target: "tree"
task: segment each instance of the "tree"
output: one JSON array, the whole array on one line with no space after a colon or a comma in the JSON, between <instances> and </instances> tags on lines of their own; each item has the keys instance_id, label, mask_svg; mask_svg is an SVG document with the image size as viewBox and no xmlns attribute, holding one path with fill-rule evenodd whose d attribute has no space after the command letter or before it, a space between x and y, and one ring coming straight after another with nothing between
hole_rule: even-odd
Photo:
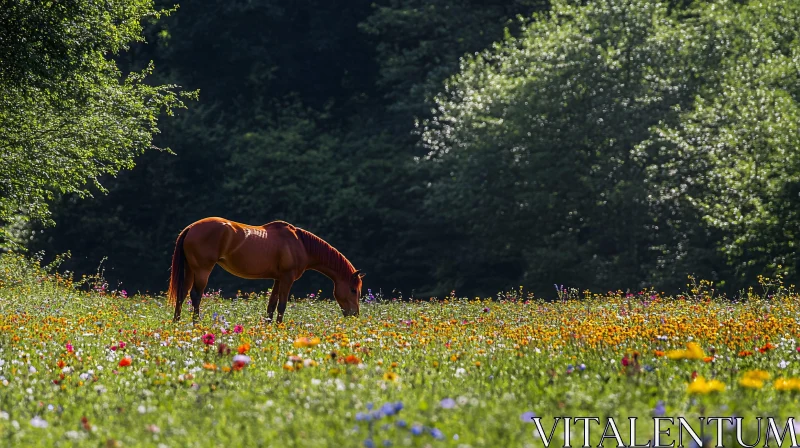
<instances>
[{"instance_id":1,"label":"tree","mask_svg":"<svg viewBox=\"0 0 800 448\"><path fill-rule=\"evenodd\" d=\"M447 210L447 220L442 223L460 234L471 252L453 262L449 257L441 261L441 269L451 270L453 282L459 278L456 266L471 258L471 265L489 267L498 260L520 260L521 269L507 271L504 287L513 287L521 282L540 290L555 282L596 288L637 287L647 284L655 263L654 252L659 242L658 221L650 212L644 171L649 161L636 158L638 145L649 137L651 127L661 122L674 122L700 86L694 61L706 39L666 4L642 0L606 0L594 2L553 1L550 13L540 14L526 24L519 38L509 37L491 49L463 61L460 73L449 81L444 92L437 97L436 114L420 130L429 153L421 165L435 172L428 199L429 209Z\"/></svg>"},{"instance_id":2,"label":"tree","mask_svg":"<svg viewBox=\"0 0 800 448\"><path fill-rule=\"evenodd\" d=\"M140 71L122 74L113 57L134 43L142 41L142 22L170 12L154 9L152 0L88 0L46 3L23 0L8 4L0 10L0 123L0 221L8 221L16 216L44 220L49 216L48 201L57 193L89 194L87 181L104 191L97 179L104 174L111 175L132 167L136 156L151 148L160 115L184 106L175 85L149 85L144 82L153 69L152 64Z\"/></svg>"},{"instance_id":3,"label":"tree","mask_svg":"<svg viewBox=\"0 0 800 448\"><path fill-rule=\"evenodd\" d=\"M800 4L793 1L775 0L742 4L731 1L719 1L700 7L697 21L704 35L713 36L713 44L705 49L720 63L713 67L706 64L704 76L708 78L691 107L682 110L680 121L656 125L652 141L648 142L652 163L647 171L653 190L653 202L667 216L698 215L710 231L720 236L718 246L731 270L726 276L732 289L741 288L760 274L777 272L790 276L798 274L797 237L800 233L799 211L800 171L800 50Z\"/></svg>"}]
</instances>

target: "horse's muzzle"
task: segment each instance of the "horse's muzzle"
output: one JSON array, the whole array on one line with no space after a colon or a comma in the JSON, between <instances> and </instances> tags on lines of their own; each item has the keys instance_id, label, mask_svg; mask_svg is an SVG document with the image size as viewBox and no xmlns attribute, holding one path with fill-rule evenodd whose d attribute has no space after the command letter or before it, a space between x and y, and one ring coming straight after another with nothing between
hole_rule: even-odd
<instances>
[{"instance_id":1,"label":"horse's muzzle","mask_svg":"<svg viewBox=\"0 0 800 448\"><path fill-rule=\"evenodd\" d=\"M359 316L359 312L356 308L355 310L351 309L347 309L347 310L344 309L342 310L344 318L345 317L357 317Z\"/></svg>"}]
</instances>

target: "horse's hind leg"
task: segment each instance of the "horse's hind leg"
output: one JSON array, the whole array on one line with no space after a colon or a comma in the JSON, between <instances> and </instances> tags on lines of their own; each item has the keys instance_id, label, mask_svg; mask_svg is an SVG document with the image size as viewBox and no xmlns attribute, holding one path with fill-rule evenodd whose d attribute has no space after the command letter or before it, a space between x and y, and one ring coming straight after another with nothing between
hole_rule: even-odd
<instances>
[{"instance_id":1,"label":"horse's hind leg","mask_svg":"<svg viewBox=\"0 0 800 448\"><path fill-rule=\"evenodd\" d=\"M194 276L193 286L190 293L191 302L193 307L193 313L192 318L194 324L198 324L200 319L200 305L203 294L208 282L208 278L210 274L210 271L202 271L196 273Z\"/></svg>"},{"instance_id":2,"label":"horse's hind leg","mask_svg":"<svg viewBox=\"0 0 800 448\"><path fill-rule=\"evenodd\" d=\"M176 300L175 310L173 320L173 322L177 322L180 320L182 307L186 298L187 294L187 290L192 288L194 275L187 265L184 269L184 278L182 291L178 291L178 296Z\"/></svg>"}]
</instances>

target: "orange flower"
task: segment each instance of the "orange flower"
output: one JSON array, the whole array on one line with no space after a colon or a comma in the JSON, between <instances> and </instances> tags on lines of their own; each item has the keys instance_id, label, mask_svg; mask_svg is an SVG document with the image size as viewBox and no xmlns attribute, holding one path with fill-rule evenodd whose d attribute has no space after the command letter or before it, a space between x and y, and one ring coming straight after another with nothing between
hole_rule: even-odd
<instances>
[{"instance_id":1,"label":"orange flower","mask_svg":"<svg viewBox=\"0 0 800 448\"><path fill-rule=\"evenodd\" d=\"M764 347L759 348L759 352L764 353L765 353L770 350L775 348L777 346L775 346L770 343L768 343L763 346Z\"/></svg>"},{"instance_id":2,"label":"orange flower","mask_svg":"<svg viewBox=\"0 0 800 448\"><path fill-rule=\"evenodd\" d=\"M211 363L205 363L204 365L203 363L203 368L209 370L216 370L217 366L215 364Z\"/></svg>"},{"instance_id":3,"label":"orange flower","mask_svg":"<svg viewBox=\"0 0 800 448\"><path fill-rule=\"evenodd\" d=\"M661 357L665 356L665 352L660 350L655 350L654 355L657 357Z\"/></svg>"},{"instance_id":4,"label":"orange flower","mask_svg":"<svg viewBox=\"0 0 800 448\"><path fill-rule=\"evenodd\" d=\"M247 343L243 343L245 344L240 345L237 350L239 354L243 354L247 353L250 349L250 345Z\"/></svg>"},{"instance_id":5,"label":"orange flower","mask_svg":"<svg viewBox=\"0 0 800 448\"><path fill-rule=\"evenodd\" d=\"M132 361L133 360L129 357L124 357L121 361L120 359L119 366L121 367L125 367L131 365Z\"/></svg>"},{"instance_id":6,"label":"orange flower","mask_svg":"<svg viewBox=\"0 0 800 448\"><path fill-rule=\"evenodd\" d=\"M345 363L350 364L360 364L361 362L361 360L356 356L351 354L346 357L345 358Z\"/></svg>"},{"instance_id":7,"label":"orange flower","mask_svg":"<svg viewBox=\"0 0 800 448\"><path fill-rule=\"evenodd\" d=\"M59 360L57 364L58 367L61 368L65 367L66 363L63 360Z\"/></svg>"},{"instance_id":8,"label":"orange flower","mask_svg":"<svg viewBox=\"0 0 800 448\"><path fill-rule=\"evenodd\" d=\"M753 353L752 351L744 350L742 351L741 351L737 354L741 357L746 357L752 355L753 355Z\"/></svg>"},{"instance_id":9,"label":"orange flower","mask_svg":"<svg viewBox=\"0 0 800 448\"><path fill-rule=\"evenodd\" d=\"M703 361L707 363L711 362L715 359L714 358L713 356L703 357Z\"/></svg>"}]
</instances>

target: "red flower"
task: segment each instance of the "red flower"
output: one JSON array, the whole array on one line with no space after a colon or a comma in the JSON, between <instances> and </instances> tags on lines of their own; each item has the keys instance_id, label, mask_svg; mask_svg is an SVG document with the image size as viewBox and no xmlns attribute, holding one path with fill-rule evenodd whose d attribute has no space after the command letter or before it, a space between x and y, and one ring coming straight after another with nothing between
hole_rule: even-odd
<instances>
[{"instance_id":1,"label":"red flower","mask_svg":"<svg viewBox=\"0 0 800 448\"><path fill-rule=\"evenodd\" d=\"M236 325L233 330L233 333L242 333L243 331L243 326L241 325Z\"/></svg>"},{"instance_id":2,"label":"red flower","mask_svg":"<svg viewBox=\"0 0 800 448\"><path fill-rule=\"evenodd\" d=\"M203 336L202 337L202 341L203 341L205 345L213 345L215 341L215 335L211 333L208 333Z\"/></svg>"},{"instance_id":3,"label":"red flower","mask_svg":"<svg viewBox=\"0 0 800 448\"><path fill-rule=\"evenodd\" d=\"M351 354L346 357L345 358L345 363L350 364L360 364L361 362L361 360L356 356Z\"/></svg>"},{"instance_id":4,"label":"red flower","mask_svg":"<svg viewBox=\"0 0 800 448\"><path fill-rule=\"evenodd\" d=\"M630 363L630 361L627 355L627 354L622 358L621 362L624 367L627 367Z\"/></svg>"},{"instance_id":5,"label":"red flower","mask_svg":"<svg viewBox=\"0 0 800 448\"><path fill-rule=\"evenodd\" d=\"M119 366L121 367L125 367L131 365L132 359L129 357L124 357L121 361L120 359Z\"/></svg>"},{"instance_id":6,"label":"red flower","mask_svg":"<svg viewBox=\"0 0 800 448\"><path fill-rule=\"evenodd\" d=\"M764 353L765 353L770 350L775 348L775 346L769 343L768 343L763 346L764 347L759 348L759 352Z\"/></svg>"}]
</instances>

